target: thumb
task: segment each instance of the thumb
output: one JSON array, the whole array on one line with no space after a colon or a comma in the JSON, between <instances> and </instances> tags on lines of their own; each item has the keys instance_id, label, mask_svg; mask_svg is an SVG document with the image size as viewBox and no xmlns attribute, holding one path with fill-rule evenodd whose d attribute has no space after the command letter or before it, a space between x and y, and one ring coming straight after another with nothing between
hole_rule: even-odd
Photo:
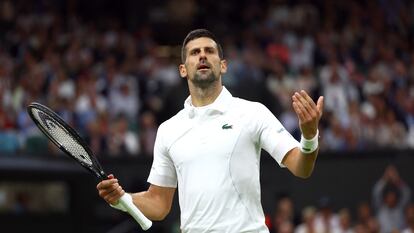
<instances>
[{"instance_id":1,"label":"thumb","mask_svg":"<svg viewBox=\"0 0 414 233\"><path fill-rule=\"evenodd\" d=\"M108 177L108 179L113 179L114 177L114 175L113 174L109 174Z\"/></svg>"},{"instance_id":2,"label":"thumb","mask_svg":"<svg viewBox=\"0 0 414 233\"><path fill-rule=\"evenodd\" d=\"M320 115L321 116L322 116L324 104L324 97L322 96L321 95L318 99L317 104L317 108Z\"/></svg>"}]
</instances>

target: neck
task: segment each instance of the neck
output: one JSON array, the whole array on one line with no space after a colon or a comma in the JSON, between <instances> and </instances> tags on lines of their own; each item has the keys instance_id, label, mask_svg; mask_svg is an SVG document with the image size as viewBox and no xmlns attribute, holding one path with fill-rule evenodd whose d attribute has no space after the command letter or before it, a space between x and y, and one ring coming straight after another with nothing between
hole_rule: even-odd
<instances>
[{"instance_id":1,"label":"neck","mask_svg":"<svg viewBox=\"0 0 414 233\"><path fill-rule=\"evenodd\" d=\"M190 81L189 84L189 90L193 106L198 107L200 107L208 105L214 102L221 92L223 87L221 83L222 82L215 82L207 87L202 87L194 86Z\"/></svg>"}]
</instances>

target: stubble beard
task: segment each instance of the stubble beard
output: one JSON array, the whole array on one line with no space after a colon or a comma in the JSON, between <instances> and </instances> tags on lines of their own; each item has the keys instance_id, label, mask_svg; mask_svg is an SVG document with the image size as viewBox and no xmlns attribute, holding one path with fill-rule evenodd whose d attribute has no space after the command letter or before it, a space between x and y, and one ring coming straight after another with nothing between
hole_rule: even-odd
<instances>
[{"instance_id":1,"label":"stubble beard","mask_svg":"<svg viewBox=\"0 0 414 233\"><path fill-rule=\"evenodd\" d=\"M197 72L194 75L192 82L194 85L195 86L199 88L205 89L209 87L219 79L212 71L207 74L201 74Z\"/></svg>"}]
</instances>

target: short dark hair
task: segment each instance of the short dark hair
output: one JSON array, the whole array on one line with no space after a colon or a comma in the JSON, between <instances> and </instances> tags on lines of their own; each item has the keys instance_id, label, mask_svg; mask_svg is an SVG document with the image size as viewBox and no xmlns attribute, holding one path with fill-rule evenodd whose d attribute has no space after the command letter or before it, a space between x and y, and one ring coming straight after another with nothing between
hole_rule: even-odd
<instances>
[{"instance_id":1,"label":"short dark hair","mask_svg":"<svg viewBox=\"0 0 414 233\"><path fill-rule=\"evenodd\" d=\"M396 195L397 201L400 197L401 193L400 194L400 190L395 184L391 184L389 183L385 185L385 188L384 186L382 193L384 199L388 194L393 193Z\"/></svg>"},{"instance_id":2,"label":"short dark hair","mask_svg":"<svg viewBox=\"0 0 414 233\"><path fill-rule=\"evenodd\" d=\"M186 45L191 41L202 37L206 37L212 39L217 44L218 52L220 59L223 59L223 51L222 47L218 41L217 37L212 33L206 29L196 29L188 33L183 42L183 44L181 50L181 57L182 63L185 63L186 57Z\"/></svg>"}]
</instances>

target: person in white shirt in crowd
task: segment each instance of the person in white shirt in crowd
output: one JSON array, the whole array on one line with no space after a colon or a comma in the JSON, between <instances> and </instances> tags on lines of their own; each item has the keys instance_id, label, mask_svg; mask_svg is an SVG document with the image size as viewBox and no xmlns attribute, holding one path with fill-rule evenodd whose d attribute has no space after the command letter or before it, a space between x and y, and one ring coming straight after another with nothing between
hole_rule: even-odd
<instances>
[{"instance_id":1,"label":"person in white shirt in crowd","mask_svg":"<svg viewBox=\"0 0 414 233\"><path fill-rule=\"evenodd\" d=\"M317 233L321 233L326 232L324 226L320 224L316 224L316 217L317 211L315 207L311 206L306 206L302 211L302 223L297 226L294 231L294 233L308 233L312 232Z\"/></svg>"},{"instance_id":2,"label":"person in white shirt in crowd","mask_svg":"<svg viewBox=\"0 0 414 233\"><path fill-rule=\"evenodd\" d=\"M315 103L305 91L297 91L292 97L292 105L297 115L302 135L300 142L293 138L273 114L262 104L233 97L222 84L222 75L226 73L227 63L223 56L223 51L215 36L206 29L197 29L189 33L183 42L182 53L182 63L179 67L180 77L187 79L190 95L184 103L184 109L159 126L154 149L154 159L148 180L150 187L145 191L128 195L145 216L152 220L163 220L170 211L175 191L178 187L181 216L181 231L185 233L220 232L252 232L269 233L261 204L260 172L259 174L261 148L265 149L282 167L286 167L296 176L307 179L312 173L318 153L318 125L323 111L323 96ZM100 197L113 206L125 192L114 175L109 175L107 180L100 182L97 186Z\"/></svg>"},{"instance_id":3,"label":"person in white shirt in crowd","mask_svg":"<svg viewBox=\"0 0 414 233\"><path fill-rule=\"evenodd\" d=\"M376 216L379 224L381 233L388 233L397 231L401 231L404 227L405 223L404 218L404 211L410 201L411 195L411 191L408 185L403 181L399 175L398 171L394 165L387 166L383 175L376 183L373 188L372 199L373 197L373 206L376 212Z\"/></svg>"},{"instance_id":4,"label":"person in white shirt in crowd","mask_svg":"<svg viewBox=\"0 0 414 233\"><path fill-rule=\"evenodd\" d=\"M354 231L352 228L352 222L351 215L348 209L344 208L344 209L339 210L338 215L338 220L339 222L337 227L333 228L332 232L335 233L354 233Z\"/></svg>"},{"instance_id":5,"label":"person in white shirt in crowd","mask_svg":"<svg viewBox=\"0 0 414 233\"><path fill-rule=\"evenodd\" d=\"M324 232L332 232L334 228L335 229L339 227L339 220L338 215L334 212L332 204L332 198L329 196L323 195L318 201L318 206L319 208L315 218L315 224L318 228L319 229L324 229Z\"/></svg>"}]
</instances>

